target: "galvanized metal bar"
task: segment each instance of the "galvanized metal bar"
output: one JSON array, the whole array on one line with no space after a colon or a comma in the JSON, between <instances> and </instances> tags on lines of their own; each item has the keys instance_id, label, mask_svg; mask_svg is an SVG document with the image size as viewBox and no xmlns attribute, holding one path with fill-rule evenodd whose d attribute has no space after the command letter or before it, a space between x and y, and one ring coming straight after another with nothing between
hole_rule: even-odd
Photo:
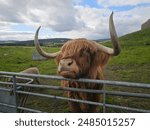
<instances>
[{"instance_id":1,"label":"galvanized metal bar","mask_svg":"<svg viewBox=\"0 0 150 130\"><path fill-rule=\"evenodd\" d=\"M121 106L109 104L106 104L106 107L114 108L119 109L121 109L129 111L137 112L146 113L150 113L150 110L141 109L128 107Z\"/></svg>"},{"instance_id":2,"label":"galvanized metal bar","mask_svg":"<svg viewBox=\"0 0 150 130\"><path fill-rule=\"evenodd\" d=\"M0 88L0 91L5 91L9 92L13 89L4 88Z\"/></svg>"},{"instance_id":3,"label":"galvanized metal bar","mask_svg":"<svg viewBox=\"0 0 150 130\"><path fill-rule=\"evenodd\" d=\"M20 79L25 80L29 80L24 84L29 84L33 82L34 79L28 78L19 77L19 78ZM9 81L4 82L0 81L0 84L5 85L13 85L13 83ZM18 79L18 77L16 78L17 79ZM11 76L11 78L12 78L12 77Z\"/></svg>"},{"instance_id":4,"label":"galvanized metal bar","mask_svg":"<svg viewBox=\"0 0 150 130\"><path fill-rule=\"evenodd\" d=\"M71 79L67 79L59 76L39 75L32 74L28 74L9 72L0 72L0 74L5 74L13 76L13 84L8 82L0 82L0 84L2 84L13 85L15 90L14 91L15 94L20 93L30 95L45 97L57 99L66 100L76 102L85 103L93 105L96 105L103 106L103 113L105 108L105 107L109 107L118 109L122 109L130 111L143 112L149 112L150 114L150 110L146 110L135 108L121 106L110 104L106 104L105 101L105 97L107 93L107 95L120 96L126 96L142 98L150 98L150 94L142 93L121 92L115 91L106 91L104 87L104 90L96 90L88 89L70 88L66 88L58 86L39 85L33 84L32 85L30 84L33 79L26 83L27 84L18 83L17 85L16 80L16 76L20 76L41 78L45 78L57 80L61 80L74 81L88 83L105 84L109 85L126 87L143 88L150 89L150 84L136 83L123 82L115 81L102 80L84 79L75 80ZM17 86L35 87L48 88L56 90L74 91L98 93L104 93L104 99L103 103L89 101L76 99L69 98L57 96L44 94L28 92L24 91L19 91L17 90ZM22 108L23 109L29 110L31 108L26 108L16 105L16 109ZM1 91L6 91L9 89L4 88L0 88ZM17 102L17 96L16 98L16 104ZM34 112L34 109L30 110ZM31 79L30 77L29 79ZM2 102L1 104L3 104ZM8 103L7 105L9 105Z\"/></svg>"},{"instance_id":5,"label":"galvanized metal bar","mask_svg":"<svg viewBox=\"0 0 150 130\"><path fill-rule=\"evenodd\" d=\"M17 86L31 87L36 88L46 88L56 90L61 90L65 91L63 90L68 91L74 91L79 92L94 93L99 93L101 94L105 91L101 90L87 89L77 88L71 88L67 87L55 86L45 85L41 85L37 84L39 85L35 84L29 84L17 83Z\"/></svg>"},{"instance_id":6,"label":"galvanized metal bar","mask_svg":"<svg viewBox=\"0 0 150 130\"><path fill-rule=\"evenodd\" d=\"M26 87L30 87L26 84L33 83L30 81L24 84L23 82L21 85L19 83L16 83L16 86L17 86L17 90L20 89L20 87L21 85L26 85ZM13 86L13 82L0 82L1 85L12 85ZM0 87L0 90L2 89L3 90L4 87ZM12 89L9 90L12 91ZM17 84L19 84L18 86Z\"/></svg>"},{"instance_id":7,"label":"galvanized metal bar","mask_svg":"<svg viewBox=\"0 0 150 130\"><path fill-rule=\"evenodd\" d=\"M34 96L47 97L47 98L60 99L70 101L78 102L83 103L94 105L104 106L103 105L102 103L101 103L89 101L77 99L75 99L64 97L52 95L44 94L30 92L24 91L16 91L17 93L30 95Z\"/></svg>"},{"instance_id":8,"label":"galvanized metal bar","mask_svg":"<svg viewBox=\"0 0 150 130\"><path fill-rule=\"evenodd\" d=\"M69 91L82 92L91 93L95 93L104 94L104 93L109 95L120 96L128 96L142 98L150 98L150 94L138 93L125 92L113 91L109 91L105 90L105 87L103 87L103 90L96 90L90 89L74 88L65 87L57 86L42 85L32 84L25 84L19 83L16 85L27 87L31 87L42 88L46 88L56 90L62 90Z\"/></svg>"},{"instance_id":9,"label":"galvanized metal bar","mask_svg":"<svg viewBox=\"0 0 150 130\"><path fill-rule=\"evenodd\" d=\"M29 108L23 107L19 107L21 106L17 107L19 110L22 110L35 113L42 113L42 111L37 110Z\"/></svg>"},{"instance_id":10,"label":"galvanized metal bar","mask_svg":"<svg viewBox=\"0 0 150 130\"><path fill-rule=\"evenodd\" d=\"M30 78L24 77L21 77L17 76L16 79L20 79L29 80L29 81L34 79ZM1 77L6 78L12 78L12 76L2 75L0 75L0 79ZM11 72L10 71L10 73L11 73Z\"/></svg>"},{"instance_id":11,"label":"galvanized metal bar","mask_svg":"<svg viewBox=\"0 0 150 130\"><path fill-rule=\"evenodd\" d=\"M16 106L14 105L4 103L0 102L0 105L13 108L16 108Z\"/></svg>"},{"instance_id":12,"label":"galvanized metal bar","mask_svg":"<svg viewBox=\"0 0 150 130\"><path fill-rule=\"evenodd\" d=\"M139 93L123 92L114 91L100 90L87 89L75 88L71 88L56 86L43 85L29 84L18 83L15 85L20 86L30 87L43 88L47 88L57 90L73 91L81 92L94 93L99 93L101 94L105 92L106 94L118 96L129 96L133 97L146 98L150 98L150 94ZM12 85L12 83L6 83L4 82L4 84ZM5 88L0 88L0 90L4 90L5 92ZM12 91L10 90L12 89L8 90L8 91ZM0 82L2 84L3 82ZM6 90L7 92L7 89Z\"/></svg>"},{"instance_id":13,"label":"galvanized metal bar","mask_svg":"<svg viewBox=\"0 0 150 130\"><path fill-rule=\"evenodd\" d=\"M141 83L137 83L123 82L117 81L101 80L85 79L77 79L79 80L72 79L64 78L60 76L45 75L29 74L22 73L6 72L0 71L0 74L12 75L21 76L29 77L42 78L57 80L61 80L74 81L79 82L90 83L103 84L117 86L128 87L143 88L150 88L150 84Z\"/></svg>"},{"instance_id":14,"label":"galvanized metal bar","mask_svg":"<svg viewBox=\"0 0 150 130\"><path fill-rule=\"evenodd\" d=\"M35 93L23 91L15 91L18 93L26 94L34 96L38 96L50 98L57 99L66 100L76 102L89 104L94 105L103 106L103 103L94 102L85 100L75 99L63 97L52 95L45 94ZM117 108L118 109L122 109L130 111L141 112L146 113L150 113L150 110L138 109L136 108L126 107L115 105L109 104L105 104L106 107Z\"/></svg>"},{"instance_id":15,"label":"galvanized metal bar","mask_svg":"<svg viewBox=\"0 0 150 130\"><path fill-rule=\"evenodd\" d=\"M146 98L150 99L150 94L141 93L137 93L125 92L111 91L106 91L106 94L110 95L119 96L124 96L133 97L142 98Z\"/></svg>"},{"instance_id":16,"label":"galvanized metal bar","mask_svg":"<svg viewBox=\"0 0 150 130\"><path fill-rule=\"evenodd\" d=\"M13 83L11 82L4 82L0 81L0 84L5 85L13 85Z\"/></svg>"}]
</instances>

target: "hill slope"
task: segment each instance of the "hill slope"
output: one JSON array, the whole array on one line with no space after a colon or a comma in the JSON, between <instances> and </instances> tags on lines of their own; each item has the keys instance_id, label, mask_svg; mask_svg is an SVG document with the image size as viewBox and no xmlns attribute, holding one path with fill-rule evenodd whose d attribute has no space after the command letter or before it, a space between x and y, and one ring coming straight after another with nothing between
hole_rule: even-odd
<instances>
[{"instance_id":1,"label":"hill slope","mask_svg":"<svg viewBox=\"0 0 150 130\"><path fill-rule=\"evenodd\" d=\"M109 78L112 79L127 81L136 82L141 82L150 83L150 42L150 29L146 29L146 30L139 31L120 37L119 39L121 46L122 50L120 55L116 57L113 57L108 65L108 71L106 68L106 73ZM110 42L109 45L110 47ZM115 78L114 76L115 74Z\"/></svg>"},{"instance_id":2,"label":"hill slope","mask_svg":"<svg viewBox=\"0 0 150 130\"><path fill-rule=\"evenodd\" d=\"M34 40L28 40L26 41L0 41L0 46L34 46ZM39 39L39 43L40 41L41 45L45 45L51 43L63 43L71 39L65 38L52 38L50 39Z\"/></svg>"},{"instance_id":3,"label":"hill slope","mask_svg":"<svg viewBox=\"0 0 150 130\"><path fill-rule=\"evenodd\" d=\"M125 45L136 45L145 44L149 44L150 46L150 28L148 29L142 30L135 32L125 35L120 38L121 43Z\"/></svg>"}]
</instances>

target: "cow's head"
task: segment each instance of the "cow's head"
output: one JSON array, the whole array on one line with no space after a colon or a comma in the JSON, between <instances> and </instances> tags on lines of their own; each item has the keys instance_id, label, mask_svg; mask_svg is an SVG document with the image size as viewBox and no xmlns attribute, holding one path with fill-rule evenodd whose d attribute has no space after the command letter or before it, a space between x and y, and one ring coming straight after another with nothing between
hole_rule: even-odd
<instances>
[{"instance_id":1,"label":"cow's head","mask_svg":"<svg viewBox=\"0 0 150 130\"><path fill-rule=\"evenodd\" d=\"M120 52L120 46L118 40L117 33L116 35L115 27L113 21L113 13L112 13L109 20L109 27L111 39L113 47L113 49L111 48L106 47L97 43L96 42L84 39L77 39L71 40L65 43L62 47L60 51L55 53L48 53L46 52L40 47L38 39L38 34L40 27L36 31L34 43L37 50L41 55L49 59L54 58L58 64L58 72L61 76L71 78L76 78L85 77L98 68L103 68L107 62L110 56L117 56Z\"/></svg>"}]
</instances>

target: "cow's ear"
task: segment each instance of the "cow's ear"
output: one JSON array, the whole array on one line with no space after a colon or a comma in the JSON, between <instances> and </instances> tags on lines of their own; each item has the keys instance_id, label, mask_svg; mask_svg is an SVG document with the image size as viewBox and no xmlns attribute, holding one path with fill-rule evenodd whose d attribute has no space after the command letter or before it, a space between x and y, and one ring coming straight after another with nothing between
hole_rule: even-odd
<instances>
[{"instance_id":1,"label":"cow's ear","mask_svg":"<svg viewBox=\"0 0 150 130\"><path fill-rule=\"evenodd\" d=\"M93 60L93 67L94 65L99 66L103 69L107 64L109 60L110 57L112 57L108 54L103 52L98 52L95 56L95 58Z\"/></svg>"}]
</instances>

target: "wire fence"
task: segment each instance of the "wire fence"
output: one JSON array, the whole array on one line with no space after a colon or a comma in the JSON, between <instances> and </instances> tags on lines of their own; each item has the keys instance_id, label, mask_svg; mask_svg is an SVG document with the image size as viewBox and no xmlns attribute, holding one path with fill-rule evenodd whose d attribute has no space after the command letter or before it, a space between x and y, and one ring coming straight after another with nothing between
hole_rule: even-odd
<instances>
[{"instance_id":1,"label":"wire fence","mask_svg":"<svg viewBox=\"0 0 150 130\"><path fill-rule=\"evenodd\" d=\"M147 99L150 101L150 84L138 83L123 82L115 81L103 80L83 79L72 79L64 78L59 76L45 75L28 74L9 72L4 72L0 71L0 78L4 77L8 77L7 81L6 79L5 81L0 81L0 111L3 112L44 112L39 110L28 108L24 106L28 96L33 96L49 98L64 100L94 105L101 106L103 109L104 114L106 112L106 108L111 108L120 109L132 112L139 112L150 113L150 110L149 110L142 108L135 108L106 103L106 99L108 95L116 96L131 97ZM33 88L31 89L37 88L57 90L66 91L82 92L91 93L95 93L102 94L103 96L103 101L101 102L96 102L84 100L70 98L62 96L58 96L50 94L44 94L36 92L32 92L30 88ZM55 80L63 80L81 82L85 83L104 84L104 86L102 90L87 89L75 88L64 87L52 85L38 84L33 84L34 78L39 78ZM147 93L124 92L120 91L107 90L107 85L111 85L111 87L128 87L138 89L146 89ZM24 84L23 82L18 82L18 79L25 80ZM13 86L11 87L2 87L4 86ZM10 92L13 92L13 95L10 95ZM23 99L21 95L25 95ZM12 79L10 83L9 79ZM29 89L21 89L23 88L27 88Z\"/></svg>"}]
</instances>

